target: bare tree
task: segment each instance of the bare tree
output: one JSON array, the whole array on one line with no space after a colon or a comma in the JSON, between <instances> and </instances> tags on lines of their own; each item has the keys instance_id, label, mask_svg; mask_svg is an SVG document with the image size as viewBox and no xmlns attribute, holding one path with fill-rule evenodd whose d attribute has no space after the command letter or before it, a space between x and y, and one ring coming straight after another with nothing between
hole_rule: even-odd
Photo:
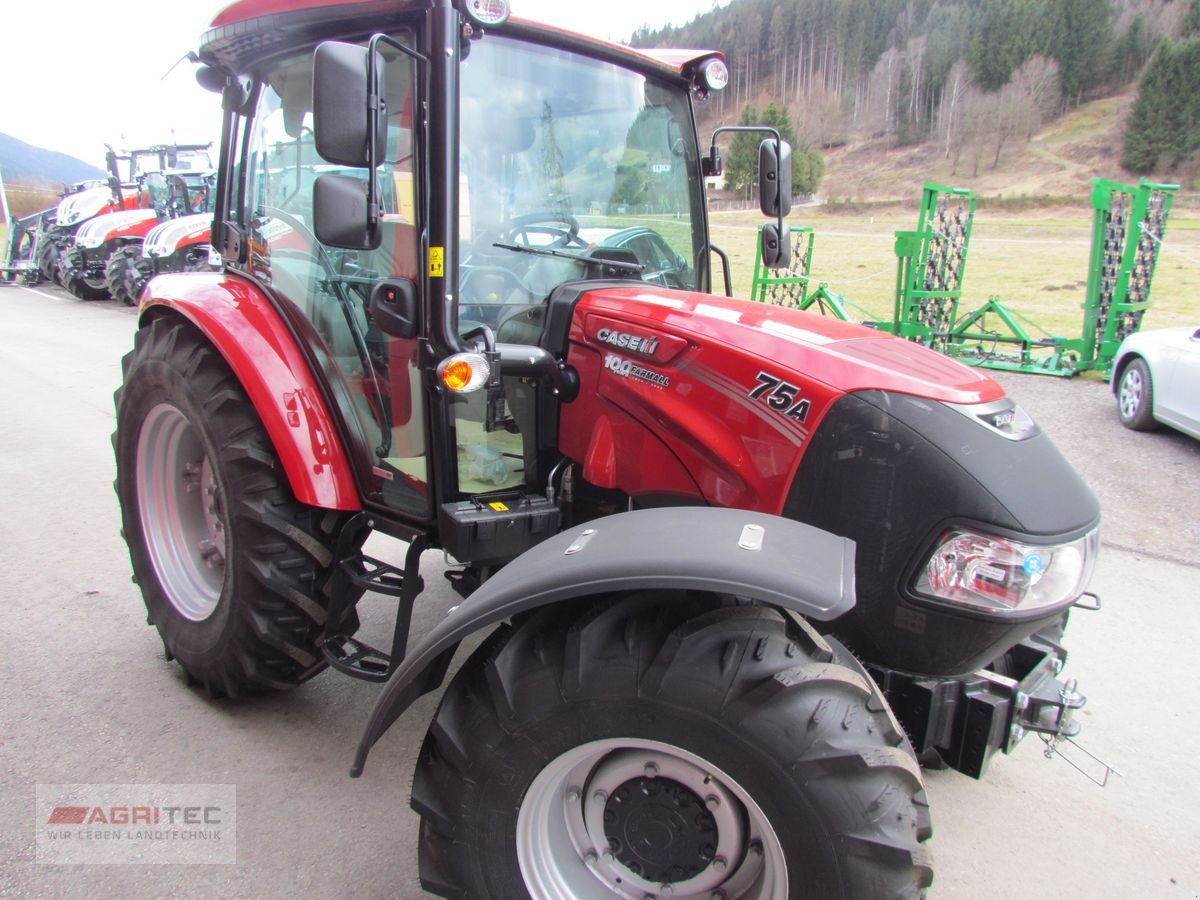
<instances>
[{"instance_id":1,"label":"bare tree","mask_svg":"<svg viewBox=\"0 0 1200 900\"><path fill-rule=\"evenodd\" d=\"M1025 62L1013 75L1009 84L1003 89L1015 95L1011 102L1023 111L1025 121L1023 128L1027 140L1031 139L1058 106L1060 97L1059 67L1055 60L1036 54Z\"/></svg>"},{"instance_id":2,"label":"bare tree","mask_svg":"<svg viewBox=\"0 0 1200 900\"><path fill-rule=\"evenodd\" d=\"M971 85L969 68L966 62L960 59L953 65L948 74L942 92L938 116L938 126L943 136L944 155L949 158L953 148L961 149L959 133L963 117L963 101Z\"/></svg>"}]
</instances>

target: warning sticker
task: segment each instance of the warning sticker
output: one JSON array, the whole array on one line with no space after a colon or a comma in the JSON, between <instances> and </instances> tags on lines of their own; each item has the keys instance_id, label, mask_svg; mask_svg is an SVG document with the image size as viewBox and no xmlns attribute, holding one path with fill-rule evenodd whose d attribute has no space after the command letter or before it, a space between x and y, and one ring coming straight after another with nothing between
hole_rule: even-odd
<instances>
[{"instance_id":1,"label":"warning sticker","mask_svg":"<svg viewBox=\"0 0 1200 900\"><path fill-rule=\"evenodd\" d=\"M429 254L429 277L434 278L440 278L444 277L444 247L430 247Z\"/></svg>"},{"instance_id":2,"label":"warning sticker","mask_svg":"<svg viewBox=\"0 0 1200 900\"><path fill-rule=\"evenodd\" d=\"M509 511L509 507L502 502L496 501L488 504L491 509L498 512L504 512Z\"/></svg>"}]
</instances>

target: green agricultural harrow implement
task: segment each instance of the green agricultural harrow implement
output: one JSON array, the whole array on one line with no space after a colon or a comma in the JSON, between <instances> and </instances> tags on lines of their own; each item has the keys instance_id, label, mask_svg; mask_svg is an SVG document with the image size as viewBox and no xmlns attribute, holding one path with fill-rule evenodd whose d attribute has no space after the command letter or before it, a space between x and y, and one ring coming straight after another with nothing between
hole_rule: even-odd
<instances>
[{"instance_id":1,"label":"green agricultural harrow implement","mask_svg":"<svg viewBox=\"0 0 1200 900\"><path fill-rule=\"evenodd\" d=\"M896 232L897 279L892 320L865 323L983 367L1038 374L1070 376L1092 369L1107 375L1122 339L1139 329L1150 302L1152 279L1177 186L1152 183L1144 179L1135 187L1104 179L1093 179L1092 205L1095 211L1088 283L1080 338L1052 337L994 295L980 308L960 316L959 309L975 205L972 191L929 184L924 188L917 230ZM814 288L810 274L815 236L810 228L793 228L793 270L769 271L756 259L752 299L817 311L847 320L850 301L821 282Z\"/></svg>"}]
</instances>

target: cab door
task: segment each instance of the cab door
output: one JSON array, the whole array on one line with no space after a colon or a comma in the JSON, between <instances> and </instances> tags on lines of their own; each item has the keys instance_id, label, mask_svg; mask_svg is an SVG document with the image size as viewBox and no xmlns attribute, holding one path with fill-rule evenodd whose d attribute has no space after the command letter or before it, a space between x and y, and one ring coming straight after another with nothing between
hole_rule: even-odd
<instances>
[{"instance_id":1,"label":"cab door","mask_svg":"<svg viewBox=\"0 0 1200 900\"><path fill-rule=\"evenodd\" d=\"M417 265L419 234L414 172L418 148L412 124L416 78L412 61L402 57L389 63L388 151L379 171L383 239L378 249L367 251L340 249L321 242L315 233L312 186L320 174L335 172L366 179L366 171L329 165L316 151L312 121L313 57L310 51L277 61L260 75L256 104L243 146L244 202L239 214L249 248L244 272L269 290L317 367L342 422L363 498L414 519L427 520L433 515L427 466L426 406L417 364L418 339L387 336L374 323L368 309L372 289L381 279L406 279L421 284Z\"/></svg>"}]
</instances>

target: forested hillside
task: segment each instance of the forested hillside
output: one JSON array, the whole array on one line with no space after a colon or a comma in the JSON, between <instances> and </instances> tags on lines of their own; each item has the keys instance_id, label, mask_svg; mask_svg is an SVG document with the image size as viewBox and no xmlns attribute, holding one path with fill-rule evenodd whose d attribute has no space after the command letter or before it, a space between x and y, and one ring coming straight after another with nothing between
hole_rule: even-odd
<instances>
[{"instance_id":1,"label":"forested hillside","mask_svg":"<svg viewBox=\"0 0 1200 900\"><path fill-rule=\"evenodd\" d=\"M1200 0L734 0L679 27L637 31L631 41L635 46L713 47L725 51L731 67L731 87L707 106L705 125L738 122L748 105L761 109L772 101L790 116L799 145L824 151L868 141L885 148L935 147L957 176L970 177L1000 165L1006 153L1082 102L1131 90L1160 44L1180 38L1199 17ZM1159 90L1191 62L1172 59L1173 68L1161 77ZM1179 163L1179 154L1162 154L1163 166ZM1116 129L1114 156L1120 158L1121 131ZM1157 158L1139 170L1155 169Z\"/></svg>"}]
</instances>

